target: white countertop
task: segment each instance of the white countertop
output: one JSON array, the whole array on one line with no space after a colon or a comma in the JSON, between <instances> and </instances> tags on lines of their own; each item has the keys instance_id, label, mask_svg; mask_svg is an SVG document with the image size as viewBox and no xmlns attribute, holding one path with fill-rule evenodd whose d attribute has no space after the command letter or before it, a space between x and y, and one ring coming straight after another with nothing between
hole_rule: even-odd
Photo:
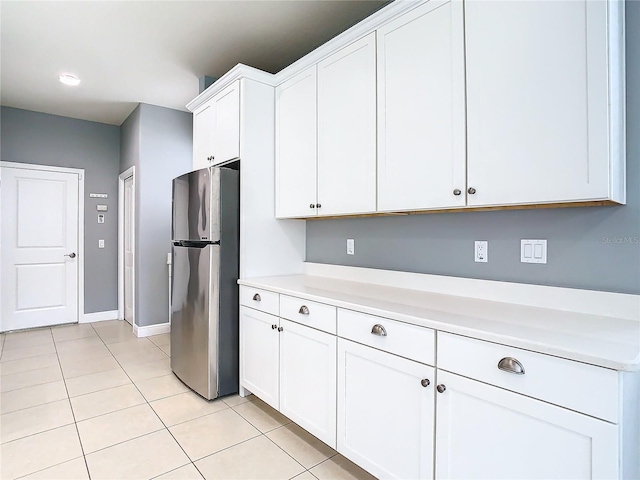
<instances>
[{"instance_id":1,"label":"white countertop","mask_svg":"<svg viewBox=\"0 0 640 480\"><path fill-rule=\"evenodd\" d=\"M346 308L447 332L460 334L622 371L640 371L640 321L571 312L456 296L307 275L289 275L238 280L238 284L267 290Z\"/></svg>"}]
</instances>

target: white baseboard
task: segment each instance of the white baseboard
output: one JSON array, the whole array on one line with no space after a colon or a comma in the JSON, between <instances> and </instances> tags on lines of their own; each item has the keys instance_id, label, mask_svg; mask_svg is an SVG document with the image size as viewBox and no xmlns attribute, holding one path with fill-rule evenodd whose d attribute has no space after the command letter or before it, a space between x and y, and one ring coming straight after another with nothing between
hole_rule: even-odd
<instances>
[{"instance_id":1,"label":"white baseboard","mask_svg":"<svg viewBox=\"0 0 640 480\"><path fill-rule=\"evenodd\" d=\"M640 320L640 295L626 294L569 288L476 279L356 267L305 262L304 271L305 275L317 276L428 292L545 308L634 320Z\"/></svg>"},{"instance_id":2,"label":"white baseboard","mask_svg":"<svg viewBox=\"0 0 640 480\"><path fill-rule=\"evenodd\" d=\"M89 313L85 313L80 316L79 323L88 323L104 321L113 320L118 320L118 310L113 310L111 311L106 311Z\"/></svg>"},{"instance_id":3,"label":"white baseboard","mask_svg":"<svg viewBox=\"0 0 640 480\"><path fill-rule=\"evenodd\" d=\"M141 326L134 325L133 330L134 334L139 338L162 334L170 332L170 322L164 323L139 327Z\"/></svg>"}]
</instances>

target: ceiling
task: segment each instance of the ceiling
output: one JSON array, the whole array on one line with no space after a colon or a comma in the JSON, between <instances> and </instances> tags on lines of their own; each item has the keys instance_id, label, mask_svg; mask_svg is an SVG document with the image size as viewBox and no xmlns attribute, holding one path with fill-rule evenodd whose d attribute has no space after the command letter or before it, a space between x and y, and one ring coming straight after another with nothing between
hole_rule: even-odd
<instances>
[{"instance_id":1,"label":"ceiling","mask_svg":"<svg viewBox=\"0 0 640 480\"><path fill-rule=\"evenodd\" d=\"M139 102L182 110L198 93L198 78L204 75L219 77L239 62L273 73L280 70L381 7L388 0L188 1L55 1L1 0L0 5L0 83L2 105L110 124L120 125ZM64 86L56 77L63 73L73 73L82 80L78 87Z\"/></svg>"}]
</instances>

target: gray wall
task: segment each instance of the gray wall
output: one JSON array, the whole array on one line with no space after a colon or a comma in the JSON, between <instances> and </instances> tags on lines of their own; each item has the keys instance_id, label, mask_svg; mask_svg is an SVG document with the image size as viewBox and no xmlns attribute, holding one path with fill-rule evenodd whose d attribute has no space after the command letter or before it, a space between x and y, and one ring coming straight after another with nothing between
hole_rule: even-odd
<instances>
[{"instance_id":1,"label":"gray wall","mask_svg":"<svg viewBox=\"0 0 640 480\"><path fill-rule=\"evenodd\" d=\"M120 129L115 126L1 106L0 116L2 145L0 153L3 161L77 168L85 169L85 196L84 200L85 214L85 313L117 310L117 183L119 167ZM97 203L109 205L104 224L97 224ZM108 193L108 199L89 199L89 193ZM98 249L98 239L105 239L105 249Z\"/></svg>"},{"instance_id":2,"label":"gray wall","mask_svg":"<svg viewBox=\"0 0 640 480\"><path fill-rule=\"evenodd\" d=\"M139 327L168 322L168 274L166 262L170 247L171 209L171 180L192 169L192 114L141 103L122 125L121 173L132 165L136 165L136 271L136 301L135 322Z\"/></svg>"},{"instance_id":3,"label":"gray wall","mask_svg":"<svg viewBox=\"0 0 640 480\"><path fill-rule=\"evenodd\" d=\"M640 2L626 2L627 98L627 204L623 206L413 215L409 216L307 221L306 259L310 262L346 265L484 279L640 294L640 7ZM548 261L546 265L520 263L520 239L548 239ZM489 240L488 263L475 263L473 259L473 240ZM355 256L346 256L346 238L355 238ZM632 242L626 243L624 239L630 237Z\"/></svg>"}]
</instances>

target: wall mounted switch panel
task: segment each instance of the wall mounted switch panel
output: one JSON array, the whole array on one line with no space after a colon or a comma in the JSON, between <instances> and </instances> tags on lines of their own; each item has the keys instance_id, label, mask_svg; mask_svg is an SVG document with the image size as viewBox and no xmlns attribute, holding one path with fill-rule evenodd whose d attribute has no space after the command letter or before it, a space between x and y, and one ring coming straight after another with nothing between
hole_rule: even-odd
<instances>
[{"instance_id":1,"label":"wall mounted switch panel","mask_svg":"<svg viewBox=\"0 0 640 480\"><path fill-rule=\"evenodd\" d=\"M538 263L547 264L547 240L537 240L521 239L521 263Z\"/></svg>"},{"instance_id":2,"label":"wall mounted switch panel","mask_svg":"<svg viewBox=\"0 0 640 480\"><path fill-rule=\"evenodd\" d=\"M355 243L354 239L347 239L347 255L354 255L355 253Z\"/></svg>"}]
</instances>

